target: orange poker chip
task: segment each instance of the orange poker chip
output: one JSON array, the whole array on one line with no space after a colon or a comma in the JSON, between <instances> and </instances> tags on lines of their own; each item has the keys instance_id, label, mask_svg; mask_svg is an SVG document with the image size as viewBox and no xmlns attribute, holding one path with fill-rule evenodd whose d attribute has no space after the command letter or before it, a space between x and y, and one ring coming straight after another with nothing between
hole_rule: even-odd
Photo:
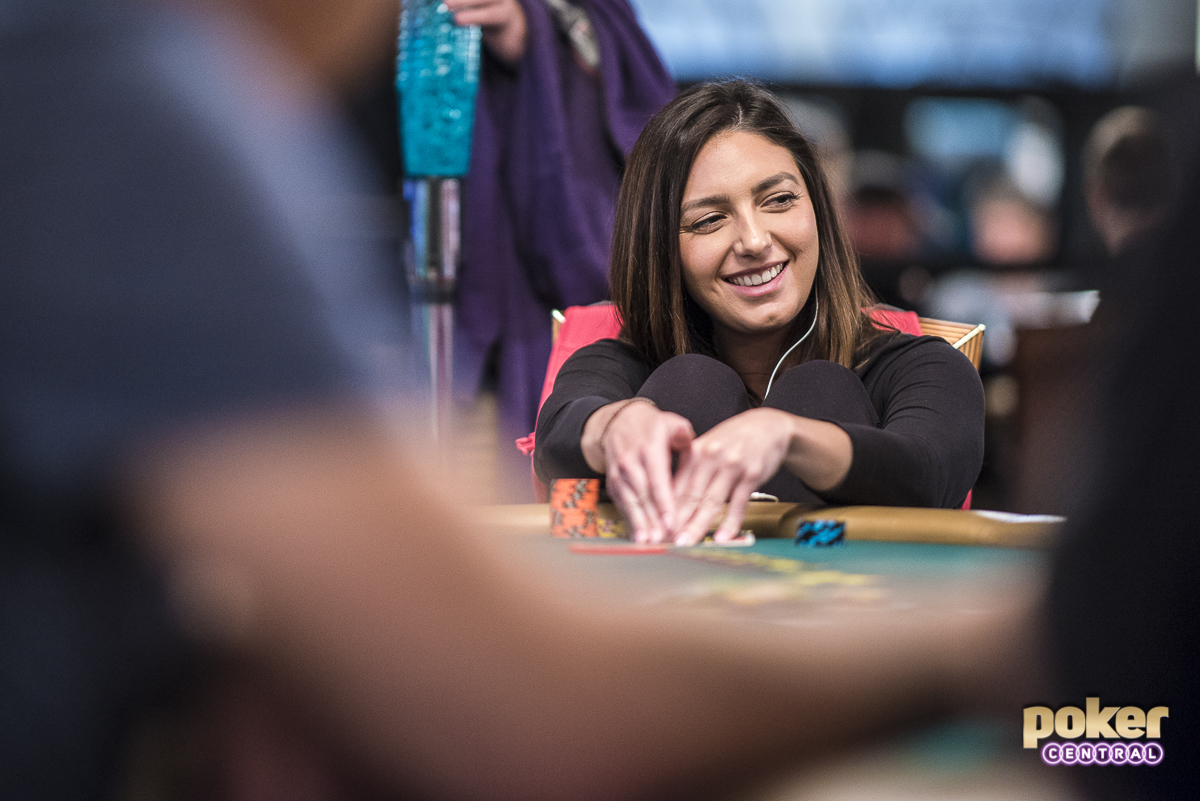
<instances>
[{"instance_id":1,"label":"orange poker chip","mask_svg":"<svg viewBox=\"0 0 1200 801\"><path fill-rule=\"evenodd\" d=\"M599 502L600 479L557 479L552 482L550 490L550 517L552 535L561 538L598 538L597 521L597 506Z\"/></svg>"}]
</instances>

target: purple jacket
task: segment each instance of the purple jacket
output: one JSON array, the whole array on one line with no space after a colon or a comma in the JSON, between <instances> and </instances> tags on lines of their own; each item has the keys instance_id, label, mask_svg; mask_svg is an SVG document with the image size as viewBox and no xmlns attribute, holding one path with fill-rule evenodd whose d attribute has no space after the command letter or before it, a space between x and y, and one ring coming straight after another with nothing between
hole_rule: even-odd
<instances>
[{"instance_id":1,"label":"purple jacket","mask_svg":"<svg viewBox=\"0 0 1200 801\"><path fill-rule=\"evenodd\" d=\"M673 97L675 86L625 0L574 0L588 14L601 52L598 74L588 74L556 27L544 0L521 0L528 23L528 42L524 58L515 73L489 58L483 59L469 173L464 182L462 264L456 317L455 386L459 394L474 397L488 356L495 348L499 371L498 404L502 439L532 432L550 347L550 309L599 301L608 297L608 268L613 212L624 161L649 117Z\"/></svg>"}]
</instances>

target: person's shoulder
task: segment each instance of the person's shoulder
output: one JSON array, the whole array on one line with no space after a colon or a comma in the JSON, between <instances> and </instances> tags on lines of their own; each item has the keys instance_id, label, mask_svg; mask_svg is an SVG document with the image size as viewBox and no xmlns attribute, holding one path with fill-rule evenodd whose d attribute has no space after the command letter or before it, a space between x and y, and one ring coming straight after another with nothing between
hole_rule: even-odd
<instances>
[{"instance_id":1,"label":"person's shoulder","mask_svg":"<svg viewBox=\"0 0 1200 801\"><path fill-rule=\"evenodd\" d=\"M900 366L917 362L926 363L931 361L960 366L964 364L974 369L969 359L943 337L928 335L917 336L912 334L898 332L881 334L867 346L866 354L856 366L855 370L861 377L889 366Z\"/></svg>"},{"instance_id":2,"label":"person's shoulder","mask_svg":"<svg viewBox=\"0 0 1200 801\"><path fill-rule=\"evenodd\" d=\"M619 339L611 338L604 338L581 347L572 354L570 359L606 359L642 365L647 364L645 360L632 345Z\"/></svg>"},{"instance_id":3,"label":"person's shoulder","mask_svg":"<svg viewBox=\"0 0 1200 801\"><path fill-rule=\"evenodd\" d=\"M614 339L602 339L580 347L564 360L554 377L554 393L564 398L599 395L614 391L618 392L615 397L629 397L649 376L653 368L627 343ZM552 356L551 370L555 361Z\"/></svg>"}]
</instances>

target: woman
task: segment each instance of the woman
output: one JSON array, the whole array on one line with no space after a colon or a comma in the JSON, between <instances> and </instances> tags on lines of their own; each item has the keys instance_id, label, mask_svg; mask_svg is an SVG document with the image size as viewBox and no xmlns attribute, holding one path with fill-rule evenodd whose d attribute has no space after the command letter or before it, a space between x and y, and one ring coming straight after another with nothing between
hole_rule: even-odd
<instances>
[{"instance_id":1,"label":"woman","mask_svg":"<svg viewBox=\"0 0 1200 801\"><path fill-rule=\"evenodd\" d=\"M978 474L983 455L983 395L979 377L968 359L938 337L911 337L873 324L863 309L873 302L837 217L828 182L811 146L769 92L741 80L689 88L652 119L635 146L628 163L616 212L611 278L614 301L624 322L620 340L604 340L580 350L565 363L539 416L534 463L541 478L605 476L609 494L630 521L635 540L694 545L728 504L714 538L721 542L736 536L748 497L759 488L784 500L811 503L959 507Z\"/></svg>"}]
</instances>

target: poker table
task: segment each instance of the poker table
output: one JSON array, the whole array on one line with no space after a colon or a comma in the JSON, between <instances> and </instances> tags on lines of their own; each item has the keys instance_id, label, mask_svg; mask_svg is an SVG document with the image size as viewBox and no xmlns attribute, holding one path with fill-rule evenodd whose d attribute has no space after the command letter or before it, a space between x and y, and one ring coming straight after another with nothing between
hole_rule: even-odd
<instances>
[{"instance_id":1,"label":"poker table","mask_svg":"<svg viewBox=\"0 0 1200 801\"><path fill-rule=\"evenodd\" d=\"M800 518L842 522L845 538L829 548L797 545L792 536L798 511L785 504L751 503L743 526L755 534L753 545L637 548L618 538L560 538L552 537L548 504L495 506L482 509L480 523L505 540L506 548L550 566L557 577L577 588L589 587L604 597L645 607L677 607L725 617L756 619L779 625L782 636L802 636L806 627L834 625L850 617L933 608L968 614L983 612L993 589L1039 593L1048 569L1048 549L1061 526L1061 518L947 510L852 507L799 511ZM799 777L755 799L947 798L966 799L1068 799L1073 796L1062 773L1046 767L1020 747L1021 709L1014 709L1010 721L956 720L891 741ZM601 516L616 517L615 509L601 505ZM779 521L791 512L787 531L779 530Z\"/></svg>"},{"instance_id":2,"label":"poker table","mask_svg":"<svg viewBox=\"0 0 1200 801\"><path fill-rule=\"evenodd\" d=\"M710 543L695 547L639 546L619 537L560 538L551 536L550 509L545 503L485 508L486 523L499 533L517 537L523 554L550 562L558 575L570 575L572 583L591 583L626 598L642 598L644 603L701 604L716 611L787 620L807 620L888 607L956 603L968 610L983 587L1015 582L1035 585L1044 572L1046 549L1058 529L1061 518L947 510L853 507L808 511L793 504L750 503L742 529L753 534L753 545L721 548ZM844 527L844 539L832 546L797 545L793 536L797 523L804 522L836 522ZM600 522L621 520L614 506L599 504Z\"/></svg>"}]
</instances>

